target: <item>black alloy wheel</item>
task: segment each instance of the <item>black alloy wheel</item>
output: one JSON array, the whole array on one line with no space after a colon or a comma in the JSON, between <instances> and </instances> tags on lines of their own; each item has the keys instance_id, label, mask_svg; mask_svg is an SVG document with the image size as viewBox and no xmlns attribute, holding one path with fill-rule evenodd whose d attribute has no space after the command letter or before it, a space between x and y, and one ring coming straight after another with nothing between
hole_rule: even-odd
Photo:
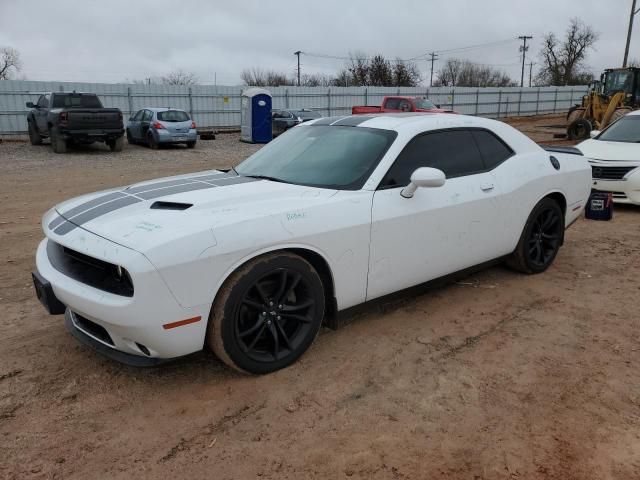
<instances>
[{"instance_id":1,"label":"black alloy wheel","mask_svg":"<svg viewBox=\"0 0 640 480\"><path fill-rule=\"evenodd\" d=\"M543 199L535 206L526 223L515 251L507 260L507 264L514 269L526 273L540 273L546 270L553 262L564 240L564 234L565 224L564 213L557 201L548 197Z\"/></svg>"},{"instance_id":2,"label":"black alloy wheel","mask_svg":"<svg viewBox=\"0 0 640 480\"><path fill-rule=\"evenodd\" d=\"M316 270L302 258L287 251L262 256L250 261L231 275L219 293L212 309L209 325L208 343L220 358L234 368L251 373L268 373L290 365L310 346L318 332L324 313L324 292L322 282Z\"/></svg>"}]
</instances>

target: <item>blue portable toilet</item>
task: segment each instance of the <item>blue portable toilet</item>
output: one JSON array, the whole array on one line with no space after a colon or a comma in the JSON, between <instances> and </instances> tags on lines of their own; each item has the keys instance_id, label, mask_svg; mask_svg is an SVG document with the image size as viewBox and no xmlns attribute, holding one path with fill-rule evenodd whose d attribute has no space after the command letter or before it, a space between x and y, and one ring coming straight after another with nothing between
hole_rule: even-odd
<instances>
[{"instance_id":1,"label":"blue portable toilet","mask_svg":"<svg viewBox=\"0 0 640 480\"><path fill-rule=\"evenodd\" d=\"M241 141L252 143L267 143L272 140L272 95L268 90L260 88L249 88L242 93L241 106Z\"/></svg>"}]
</instances>

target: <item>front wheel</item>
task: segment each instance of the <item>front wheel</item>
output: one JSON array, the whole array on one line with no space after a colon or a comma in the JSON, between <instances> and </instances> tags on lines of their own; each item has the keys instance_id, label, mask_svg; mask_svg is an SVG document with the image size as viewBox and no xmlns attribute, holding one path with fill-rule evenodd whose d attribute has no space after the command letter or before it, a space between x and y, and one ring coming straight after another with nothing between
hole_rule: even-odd
<instances>
[{"instance_id":1,"label":"front wheel","mask_svg":"<svg viewBox=\"0 0 640 480\"><path fill-rule=\"evenodd\" d=\"M186 143L187 148L191 148L189 149L195 148L196 144L196 141L190 141Z\"/></svg>"},{"instance_id":2,"label":"front wheel","mask_svg":"<svg viewBox=\"0 0 640 480\"><path fill-rule=\"evenodd\" d=\"M212 308L208 324L207 343L219 358L231 367L248 373L261 374L272 372L290 365L308 349L318 333L324 313L325 298L322 282L317 272L307 261L287 251L260 256L248 262L231 275L220 290Z\"/></svg>"},{"instance_id":3,"label":"front wheel","mask_svg":"<svg viewBox=\"0 0 640 480\"><path fill-rule=\"evenodd\" d=\"M527 221L516 249L507 261L508 266L521 272L530 274L543 272L552 264L563 242L564 234L564 213L556 201L550 198L544 198L534 208Z\"/></svg>"}]
</instances>

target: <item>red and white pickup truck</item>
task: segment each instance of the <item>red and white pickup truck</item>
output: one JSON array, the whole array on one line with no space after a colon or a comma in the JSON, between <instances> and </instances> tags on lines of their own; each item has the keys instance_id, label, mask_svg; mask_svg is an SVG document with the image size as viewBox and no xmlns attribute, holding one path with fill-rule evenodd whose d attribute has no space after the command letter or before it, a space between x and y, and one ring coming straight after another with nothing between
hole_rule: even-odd
<instances>
[{"instance_id":1,"label":"red and white pickup truck","mask_svg":"<svg viewBox=\"0 0 640 480\"><path fill-rule=\"evenodd\" d=\"M352 114L370 114L379 113L412 112L450 113L458 113L452 110L442 109L427 98L422 97L400 96L385 96L381 106L352 106Z\"/></svg>"}]
</instances>

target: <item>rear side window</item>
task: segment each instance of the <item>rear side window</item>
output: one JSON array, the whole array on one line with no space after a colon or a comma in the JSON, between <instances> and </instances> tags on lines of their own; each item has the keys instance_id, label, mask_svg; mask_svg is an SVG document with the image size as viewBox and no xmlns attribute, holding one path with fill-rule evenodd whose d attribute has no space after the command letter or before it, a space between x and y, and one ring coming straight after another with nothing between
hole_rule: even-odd
<instances>
[{"instance_id":1,"label":"rear side window","mask_svg":"<svg viewBox=\"0 0 640 480\"><path fill-rule=\"evenodd\" d=\"M512 156L514 153L509 147L492 133L485 130L472 130L472 134L477 144L484 161L486 171L487 170L491 170L508 158Z\"/></svg>"},{"instance_id":2,"label":"rear side window","mask_svg":"<svg viewBox=\"0 0 640 480\"><path fill-rule=\"evenodd\" d=\"M54 94L53 104L52 108L102 108L101 103L97 96L93 95L71 94Z\"/></svg>"},{"instance_id":3,"label":"rear side window","mask_svg":"<svg viewBox=\"0 0 640 480\"><path fill-rule=\"evenodd\" d=\"M485 169L480 152L470 130L452 130L419 135L411 140L400 154L381 183L380 188L392 188L405 186L409 183L411 174L419 167L430 167L442 170L448 179L481 172Z\"/></svg>"},{"instance_id":4,"label":"rear side window","mask_svg":"<svg viewBox=\"0 0 640 480\"><path fill-rule=\"evenodd\" d=\"M182 122L190 120L189 116L186 112L177 110L169 110L167 111L157 112L157 116L158 120L168 122Z\"/></svg>"}]
</instances>

